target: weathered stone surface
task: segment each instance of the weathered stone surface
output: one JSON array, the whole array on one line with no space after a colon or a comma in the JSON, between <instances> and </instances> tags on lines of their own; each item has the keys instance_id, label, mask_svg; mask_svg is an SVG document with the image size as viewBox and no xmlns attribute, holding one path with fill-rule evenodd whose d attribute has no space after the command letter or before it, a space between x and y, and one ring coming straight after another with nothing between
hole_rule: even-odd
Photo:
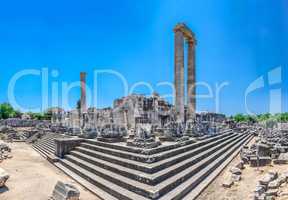
<instances>
[{"instance_id":1,"label":"weathered stone surface","mask_svg":"<svg viewBox=\"0 0 288 200\"><path fill-rule=\"evenodd\" d=\"M225 180L222 184L223 187L227 188L231 188L234 183L231 179L227 179L229 180Z\"/></svg>"},{"instance_id":2,"label":"weathered stone surface","mask_svg":"<svg viewBox=\"0 0 288 200\"><path fill-rule=\"evenodd\" d=\"M262 143L256 145L258 146L256 147L258 150L258 155L261 157L271 156L271 150L270 146L269 146L265 144L260 144Z\"/></svg>"},{"instance_id":3,"label":"weathered stone surface","mask_svg":"<svg viewBox=\"0 0 288 200\"><path fill-rule=\"evenodd\" d=\"M81 142L83 142L83 139L79 138L58 138L54 140L55 142L56 147L55 154L57 156L60 158L63 158L65 154L69 153L72 149L79 145L80 145Z\"/></svg>"},{"instance_id":4,"label":"weathered stone surface","mask_svg":"<svg viewBox=\"0 0 288 200\"><path fill-rule=\"evenodd\" d=\"M179 138L183 136L184 134L184 126L183 122L182 122L178 120L179 121L172 121L168 123L164 126L164 137L169 138L171 138L171 140L175 140L175 138Z\"/></svg>"},{"instance_id":5,"label":"weathered stone surface","mask_svg":"<svg viewBox=\"0 0 288 200\"><path fill-rule=\"evenodd\" d=\"M273 160L269 157L258 157L260 158L254 157L250 157L250 166L252 167L263 166L270 165L272 161Z\"/></svg>"},{"instance_id":6,"label":"weathered stone surface","mask_svg":"<svg viewBox=\"0 0 288 200\"><path fill-rule=\"evenodd\" d=\"M266 198L266 197L265 193L261 194L256 193L253 198L255 200L265 200Z\"/></svg>"},{"instance_id":7,"label":"weathered stone surface","mask_svg":"<svg viewBox=\"0 0 288 200\"><path fill-rule=\"evenodd\" d=\"M110 123L105 125L101 128L100 132L100 136L104 138L122 138L122 137L127 135L127 129L126 131L125 127L117 125L117 124Z\"/></svg>"},{"instance_id":8,"label":"weathered stone surface","mask_svg":"<svg viewBox=\"0 0 288 200\"><path fill-rule=\"evenodd\" d=\"M260 181L259 179L259 183L262 185L268 185L272 180L272 179L269 175L265 175Z\"/></svg>"},{"instance_id":9,"label":"weathered stone surface","mask_svg":"<svg viewBox=\"0 0 288 200\"><path fill-rule=\"evenodd\" d=\"M241 175L234 174L233 173L231 177L232 181L237 182L239 182L241 179Z\"/></svg>"},{"instance_id":10,"label":"weathered stone surface","mask_svg":"<svg viewBox=\"0 0 288 200\"><path fill-rule=\"evenodd\" d=\"M281 174L278 179L280 184L281 185L287 182L287 178L286 175L282 174Z\"/></svg>"},{"instance_id":11,"label":"weathered stone surface","mask_svg":"<svg viewBox=\"0 0 288 200\"><path fill-rule=\"evenodd\" d=\"M11 149L8 144L4 143L0 143L0 151L6 151L11 152Z\"/></svg>"},{"instance_id":12,"label":"weathered stone surface","mask_svg":"<svg viewBox=\"0 0 288 200\"><path fill-rule=\"evenodd\" d=\"M230 170L231 173L237 175L241 175L242 173L240 169L235 167L232 167Z\"/></svg>"},{"instance_id":13,"label":"weathered stone surface","mask_svg":"<svg viewBox=\"0 0 288 200\"><path fill-rule=\"evenodd\" d=\"M9 175L4 169L0 168L0 187L6 186L5 185L6 181L8 180L10 176Z\"/></svg>"},{"instance_id":14,"label":"weathered stone surface","mask_svg":"<svg viewBox=\"0 0 288 200\"><path fill-rule=\"evenodd\" d=\"M283 191L278 195L281 197L286 197L287 199L288 195L288 192L287 191L283 192Z\"/></svg>"},{"instance_id":15,"label":"weathered stone surface","mask_svg":"<svg viewBox=\"0 0 288 200\"><path fill-rule=\"evenodd\" d=\"M54 200L79 200L80 194L79 190L74 186L70 184L66 184L60 181L58 181L54 188L53 192L52 197Z\"/></svg>"},{"instance_id":16,"label":"weathered stone surface","mask_svg":"<svg viewBox=\"0 0 288 200\"><path fill-rule=\"evenodd\" d=\"M278 178L278 172L270 170L268 173L268 175L272 178L270 179L274 180Z\"/></svg>"},{"instance_id":17,"label":"weathered stone surface","mask_svg":"<svg viewBox=\"0 0 288 200\"><path fill-rule=\"evenodd\" d=\"M0 132L5 132L9 130L9 127L5 125L1 125L3 126L0 126Z\"/></svg>"},{"instance_id":18,"label":"weathered stone surface","mask_svg":"<svg viewBox=\"0 0 288 200\"><path fill-rule=\"evenodd\" d=\"M273 196L265 196L265 200L275 200L275 197Z\"/></svg>"},{"instance_id":19,"label":"weathered stone surface","mask_svg":"<svg viewBox=\"0 0 288 200\"><path fill-rule=\"evenodd\" d=\"M288 162L288 153L280 153L279 157L275 160L272 162L275 164L287 164Z\"/></svg>"},{"instance_id":20,"label":"weathered stone surface","mask_svg":"<svg viewBox=\"0 0 288 200\"><path fill-rule=\"evenodd\" d=\"M265 186L261 185L258 184L255 189L254 192L258 194L259 195L263 194L266 190Z\"/></svg>"},{"instance_id":21,"label":"weathered stone surface","mask_svg":"<svg viewBox=\"0 0 288 200\"><path fill-rule=\"evenodd\" d=\"M268 185L268 189L277 189L280 185L280 183L278 179L277 179L273 181L271 181Z\"/></svg>"},{"instance_id":22,"label":"weathered stone surface","mask_svg":"<svg viewBox=\"0 0 288 200\"><path fill-rule=\"evenodd\" d=\"M279 191L278 189L270 189L265 192L266 196L277 196Z\"/></svg>"},{"instance_id":23,"label":"weathered stone surface","mask_svg":"<svg viewBox=\"0 0 288 200\"><path fill-rule=\"evenodd\" d=\"M244 165L244 161L242 159L238 164L237 163L235 167L241 170L245 169Z\"/></svg>"}]
</instances>

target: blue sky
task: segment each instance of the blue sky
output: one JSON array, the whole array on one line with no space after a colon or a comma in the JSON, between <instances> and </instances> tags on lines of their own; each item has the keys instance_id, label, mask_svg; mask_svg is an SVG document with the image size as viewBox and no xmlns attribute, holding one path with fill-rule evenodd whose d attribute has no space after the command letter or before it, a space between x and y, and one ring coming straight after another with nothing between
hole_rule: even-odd
<instances>
[{"instance_id":1,"label":"blue sky","mask_svg":"<svg viewBox=\"0 0 288 200\"><path fill-rule=\"evenodd\" d=\"M52 82L64 82L71 83L79 80L79 71L86 71L88 86L93 87L93 71L110 69L121 73L127 80L130 87L137 82L144 81L152 85L155 90L161 94L172 93L168 87L156 85L160 82L173 82L174 67L174 47L173 28L177 22L185 22L195 33L198 41L196 53L197 81L208 83L212 88L215 97L215 84L229 83L221 92L218 111L226 114L245 113L245 90L257 77L264 76L265 86L248 95L247 102L252 112L259 113L269 111L270 100L269 95L271 90L281 88L282 104L282 111L288 111L287 65L288 61L288 1L282 0L192 0L153 0L137 1L133 0L79 1L68 0L62 1L15 1L2 1L0 7L0 102L9 101L7 93L9 81L18 72L25 69L40 70L45 67L49 69L49 106L51 106ZM15 89L16 100L23 108L32 109L41 106L41 85L40 76L31 76L22 77L17 83ZM99 77L97 84L98 107L110 106L114 99L123 95L123 87L118 78L106 74ZM267 82L267 73L280 65L282 69L282 82L271 86ZM197 102L197 111L215 111L215 98L206 99L200 98ZM73 107L79 98L79 88L74 88L69 95L69 103ZM136 89L138 93L149 94L149 90L143 86ZM197 94L207 94L207 89L199 86L197 90ZM59 75L55 77L51 76L52 70L57 70Z\"/></svg>"}]
</instances>

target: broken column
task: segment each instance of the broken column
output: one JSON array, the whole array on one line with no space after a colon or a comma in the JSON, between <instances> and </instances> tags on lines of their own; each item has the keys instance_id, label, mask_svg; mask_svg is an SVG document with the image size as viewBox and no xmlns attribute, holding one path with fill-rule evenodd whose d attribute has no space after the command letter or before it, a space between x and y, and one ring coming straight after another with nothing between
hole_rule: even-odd
<instances>
[{"instance_id":1,"label":"broken column","mask_svg":"<svg viewBox=\"0 0 288 200\"><path fill-rule=\"evenodd\" d=\"M81 108L79 109L81 109L81 113L86 112L86 74L85 72L81 72L80 75L81 89L81 93L80 104Z\"/></svg>"}]
</instances>

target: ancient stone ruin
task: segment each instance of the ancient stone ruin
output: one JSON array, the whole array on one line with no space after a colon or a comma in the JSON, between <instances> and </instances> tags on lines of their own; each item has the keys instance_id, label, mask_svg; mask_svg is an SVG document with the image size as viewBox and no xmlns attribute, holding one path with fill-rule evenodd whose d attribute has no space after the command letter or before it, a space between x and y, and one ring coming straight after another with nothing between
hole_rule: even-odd
<instances>
[{"instance_id":1,"label":"ancient stone ruin","mask_svg":"<svg viewBox=\"0 0 288 200\"><path fill-rule=\"evenodd\" d=\"M195 51L196 39L194 33L183 23L176 25L174 29L175 41L175 105L170 104L157 93L148 96L133 94L115 100L112 107L106 108L87 108L86 101L86 73L82 71L80 75L81 89L81 95L78 109L67 111L60 109L54 109L51 124L37 126L37 132L27 139L40 154L64 172L103 199L129 199L138 200L153 199L157 200L182 199L195 199L200 193L229 163L240 151L245 144L253 138L255 127L251 125L240 126L221 114L205 112L196 112L195 85ZM75 199L79 198L77 191L69 185L58 183L53 193L55 199L68 198L69 194L75 194ZM185 106L184 83L184 41L188 42L187 90L187 102ZM241 181L241 170L234 168L231 170L233 181ZM243 157L249 162L253 160L249 153L245 153L243 148Z\"/></svg>"}]
</instances>

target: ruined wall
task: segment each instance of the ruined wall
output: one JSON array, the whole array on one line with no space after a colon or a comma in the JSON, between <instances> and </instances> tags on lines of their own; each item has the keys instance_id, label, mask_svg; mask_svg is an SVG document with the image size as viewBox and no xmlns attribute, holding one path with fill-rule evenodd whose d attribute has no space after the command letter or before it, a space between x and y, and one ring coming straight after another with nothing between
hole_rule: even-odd
<instances>
[{"instance_id":1,"label":"ruined wall","mask_svg":"<svg viewBox=\"0 0 288 200\"><path fill-rule=\"evenodd\" d=\"M43 126L49 127L51 124L51 122L47 120L35 120L23 119L13 118L9 118L11 119L0 120L0 126L4 126L17 127L35 127L40 125Z\"/></svg>"}]
</instances>

